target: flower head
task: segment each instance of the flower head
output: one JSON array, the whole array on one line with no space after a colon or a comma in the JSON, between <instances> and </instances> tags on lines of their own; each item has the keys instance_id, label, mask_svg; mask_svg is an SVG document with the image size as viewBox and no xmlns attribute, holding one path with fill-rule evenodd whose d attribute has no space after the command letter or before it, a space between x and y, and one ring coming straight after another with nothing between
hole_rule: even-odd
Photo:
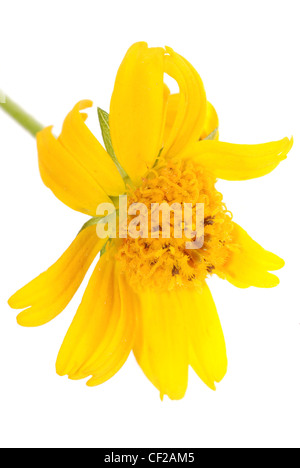
<instances>
[{"instance_id":1,"label":"flower head","mask_svg":"<svg viewBox=\"0 0 300 468\"><path fill-rule=\"evenodd\" d=\"M220 142L217 112L207 100L202 80L190 63L170 48L148 48L147 43L136 43L129 49L119 69L111 101L106 151L85 124L87 114L80 112L92 106L92 101L80 101L66 118L60 136L55 139L50 126L37 134L40 173L44 182L60 200L70 207L93 217L62 256L52 267L12 296L9 302L11 307L25 310L18 315L18 323L24 326L37 326L47 323L63 311L74 295L96 256L101 252L101 257L92 275L80 306L63 343L57 361L57 373L75 380L91 377L87 385L94 386L103 383L119 370L132 350L142 370L163 396L167 395L172 399L181 399L186 392L189 366L193 368L202 380L211 388L224 377L227 367L225 342L216 309L206 281L210 275L215 274L240 288L277 286L279 279L269 271L280 269L284 263L280 258L259 246L233 219L216 187L216 179L245 180L269 174L285 158L294 143L287 138L263 145L237 145ZM193 209L203 205L202 236L197 238L197 221L192 217L178 219L168 213L168 236L162 236L163 224L160 211L162 204L173 208L187 204ZM98 236L96 224L99 204L115 204L118 223L117 236ZM134 225L136 236L120 236L121 212L115 197L126 195L127 205L141 208L138 224L131 213L125 221L126 232ZM178 82L179 92L172 95L164 82L165 73ZM149 224L148 213L158 216L156 225ZM186 246L191 239L195 241L191 249Z\"/></svg>"}]
</instances>

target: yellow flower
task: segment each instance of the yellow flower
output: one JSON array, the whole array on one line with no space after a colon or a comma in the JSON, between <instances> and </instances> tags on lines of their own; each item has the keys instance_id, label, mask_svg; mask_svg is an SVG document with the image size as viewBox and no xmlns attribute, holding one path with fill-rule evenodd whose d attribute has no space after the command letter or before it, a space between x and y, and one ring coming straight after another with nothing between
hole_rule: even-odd
<instances>
[{"instance_id":1,"label":"yellow flower","mask_svg":"<svg viewBox=\"0 0 300 468\"><path fill-rule=\"evenodd\" d=\"M66 118L60 135L56 140L50 126L37 134L39 165L43 181L61 201L73 209L95 217L99 204L115 201L118 196L126 193L131 203L140 202L150 207L152 203L205 203L204 244L199 249L187 250L183 239L142 238L134 239L99 239L96 225L87 225L57 262L48 270L16 293L8 302L13 309L26 309L18 315L18 324L32 328L47 323L63 311L74 295L96 256L102 253L89 282L81 304L62 345L57 361L57 373L75 380L91 377L87 385L95 386L105 382L121 368L132 350L142 370L163 396L167 395L172 399L181 399L186 392L189 364L211 390L224 377L227 367L225 342L216 309L205 278L214 273L240 288L277 286L279 279L269 271L280 269L284 264L283 260L262 248L239 226L234 223L222 200L222 196L215 188L216 179L245 180L269 174L285 157L294 143L287 138L262 145L234 145L218 141L218 117L212 105L208 103L201 78L189 62L169 48L148 48L147 43L136 43L129 49L119 69L111 101L109 120L112 145L122 171L85 124L87 115L81 111L92 106L92 101L83 101L76 105ZM171 94L164 82L164 73L178 82L179 94Z\"/></svg>"}]
</instances>

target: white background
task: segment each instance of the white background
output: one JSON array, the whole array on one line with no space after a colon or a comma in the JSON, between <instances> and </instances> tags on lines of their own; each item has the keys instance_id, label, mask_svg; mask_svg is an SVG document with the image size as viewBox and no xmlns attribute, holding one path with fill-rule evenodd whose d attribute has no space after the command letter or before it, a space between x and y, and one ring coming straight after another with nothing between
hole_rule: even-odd
<instances>
[{"instance_id":1,"label":"white background","mask_svg":"<svg viewBox=\"0 0 300 468\"><path fill-rule=\"evenodd\" d=\"M43 185L38 174L35 141L0 110L1 265L0 347L0 446L5 447L184 447L299 447L300 386L299 247L299 39L299 2L295 0L226 1L158 0L144 1L54 0L50 2L2 0L0 10L0 88L30 111L45 124L61 125L63 118L79 99L90 98L107 110L117 69L127 49L134 41L145 40L151 45L169 45L192 62L203 78L209 99L216 107L220 116L222 140L237 143L260 143L294 135L295 145L288 159L273 173L263 179L244 182L219 182L218 186L235 218L257 241L286 260L286 267L280 272L281 286L268 290L240 290L216 278L209 281L219 312L227 342L229 362L228 374L215 393L206 388L194 373L190 373L189 388L185 399L178 402L160 401L158 393L146 379L132 356L116 376L101 387L88 389L83 382L72 382L55 375L55 363L57 352L82 296L86 281L67 310L51 323L38 329L23 329L16 324L15 313L5 304L10 295L53 263L70 243L87 218L66 208ZM94 115L94 129L99 133Z\"/></svg>"}]
</instances>

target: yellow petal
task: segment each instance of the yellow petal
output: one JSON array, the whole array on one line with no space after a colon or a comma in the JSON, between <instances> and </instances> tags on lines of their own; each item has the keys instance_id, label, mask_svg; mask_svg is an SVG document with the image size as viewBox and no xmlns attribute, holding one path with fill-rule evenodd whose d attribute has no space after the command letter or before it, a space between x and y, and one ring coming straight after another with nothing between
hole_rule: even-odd
<instances>
[{"instance_id":1,"label":"yellow petal","mask_svg":"<svg viewBox=\"0 0 300 468\"><path fill-rule=\"evenodd\" d=\"M179 108L180 100L180 93L170 95L167 104L167 111L166 122L164 132L164 137L163 141L164 147L166 142L170 139L170 134L174 125ZM195 142L202 140L206 138L218 129L219 125L219 121L217 113L215 109L211 103L207 102L207 109L206 116L203 129L201 135L199 134L195 140ZM214 136L214 140L218 140L219 132L217 131Z\"/></svg>"},{"instance_id":2,"label":"yellow petal","mask_svg":"<svg viewBox=\"0 0 300 468\"><path fill-rule=\"evenodd\" d=\"M219 124L219 120L218 115L214 107L211 103L207 102L207 111L204 125L200 139L203 140L214 133L215 132L213 140L218 140L219 138L219 130L218 132Z\"/></svg>"},{"instance_id":3,"label":"yellow petal","mask_svg":"<svg viewBox=\"0 0 300 468\"><path fill-rule=\"evenodd\" d=\"M68 304L76 292L95 257L103 246L105 240L98 238L96 234L96 228L93 226L81 232L62 256L55 264L12 296L9 301L10 308L19 309L27 308L17 316L17 320L20 325L28 327L34 327L42 325L50 321L62 312Z\"/></svg>"},{"instance_id":4,"label":"yellow petal","mask_svg":"<svg viewBox=\"0 0 300 468\"><path fill-rule=\"evenodd\" d=\"M188 345L184 322L184 317L176 293L164 293L160 294L151 290L146 290L140 296L141 309L138 318L138 325L134 351L137 360L145 374L160 392L162 397L167 394L170 399L181 399L185 394L188 381Z\"/></svg>"},{"instance_id":5,"label":"yellow petal","mask_svg":"<svg viewBox=\"0 0 300 468\"><path fill-rule=\"evenodd\" d=\"M152 167L159 153L162 143L162 130L164 115L164 94L165 90L163 82L164 66L164 50L160 48L148 48L147 43L137 43L132 46L127 53L120 67L117 75L110 108L110 127L113 147L119 162L134 182L138 182L148 169Z\"/></svg>"},{"instance_id":6,"label":"yellow petal","mask_svg":"<svg viewBox=\"0 0 300 468\"><path fill-rule=\"evenodd\" d=\"M176 117L179 110L180 101L181 97L179 93L175 94L171 94L168 99L167 104L167 110L165 126L164 131L163 146L165 147L167 143L170 139L170 135L172 130L175 123Z\"/></svg>"},{"instance_id":7,"label":"yellow petal","mask_svg":"<svg viewBox=\"0 0 300 468\"><path fill-rule=\"evenodd\" d=\"M64 121L63 128L58 140L81 166L88 171L95 181L108 195L117 196L125 192L125 186L122 178L116 166L106 151L89 129L85 123L87 115L79 112L93 106L92 101L86 100L78 103L68 115Z\"/></svg>"},{"instance_id":8,"label":"yellow petal","mask_svg":"<svg viewBox=\"0 0 300 468\"><path fill-rule=\"evenodd\" d=\"M164 82L163 108L163 117L161 129L161 134L159 140L161 143L161 147L159 152L159 156L161 154L166 136L166 128L168 125L168 121L167 123L168 117L168 113L169 101L171 97L170 90L166 84Z\"/></svg>"},{"instance_id":9,"label":"yellow petal","mask_svg":"<svg viewBox=\"0 0 300 468\"><path fill-rule=\"evenodd\" d=\"M224 377L227 371L227 361L225 341L220 322L214 302L208 286L204 283L201 290L182 290L178 296L184 313L189 341L189 357L190 363L197 374L209 388L215 390L215 382L220 382Z\"/></svg>"},{"instance_id":10,"label":"yellow petal","mask_svg":"<svg viewBox=\"0 0 300 468\"><path fill-rule=\"evenodd\" d=\"M100 203L111 203L110 199L94 177L92 169L79 163L52 134L52 127L47 127L37 134L37 141L39 162L39 166L42 179L46 186L51 189L57 198L72 209L94 216L97 214L97 208Z\"/></svg>"},{"instance_id":11,"label":"yellow petal","mask_svg":"<svg viewBox=\"0 0 300 468\"><path fill-rule=\"evenodd\" d=\"M92 376L87 385L91 386L98 385L113 376L122 366L126 360L132 348L135 331L135 312L131 298L128 294L122 278L119 276L115 262L108 255L104 255L99 261L91 278L80 306L66 336L59 353L57 361L57 373L62 376L67 375L72 379L76 380Z\"/></svg>"},{"instance_id":12,"label":"yellow petal","mask_svg":"<svg viewBox=\"0 0 300 468\"><path fill-rule=\"evenodd\" d=\"M165 69L166 73L176 80L179 86L180 92L179 98L171 98L178 99L178 109L174 123L166 141L164 143L164 148L162 154L170 157L174 156L189 144L197 141L200 137L204 127L207 109L207 104L205 91L202 80L197 72L188 61L169 48L165 48L169 55L165 57ZM171 102L171 109L174 104L174 102Z\"/></svg>"},{"instance_id":13,"label":"yellow petal","mask_svg":"<svg viewBox=\"0 0 300 468\"><path fill-rule=\"evenodd\" d=\"M235 286L242 288L246 288L252 286L263 288L270 288L278 285L279 281L278 277L268 272L280 269L284 266L284 261L276 255L264 249L257 243L238 225L234 222L234 229L232 235L235 246L231 251L229 258L223 270L226 279Z\"/></svg>"},{"instance_id":14,"label":"yellow petal","mask_svg":"<svg viewBox=\"0 0 300 468\"><path fill-rule=\"evenodd\" d=\"M229 180L245 180L263 176L271 172L281 161L285 159L293 144L293 139L285 138L279 141L257 145L244 145L232 144L215 141L202 141L193 144L186 148L178 157L190 159L204 166L218 178Z\"/></svg>"}]
</instances>

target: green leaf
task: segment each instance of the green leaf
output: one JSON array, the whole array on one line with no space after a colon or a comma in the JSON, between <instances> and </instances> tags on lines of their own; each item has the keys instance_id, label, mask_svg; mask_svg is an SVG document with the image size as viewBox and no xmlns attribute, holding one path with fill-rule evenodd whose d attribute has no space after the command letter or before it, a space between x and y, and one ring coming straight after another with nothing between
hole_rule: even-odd
<instances>
[{"instance_id":1,"label":"green leaf","mask_svg":"<svg viewBox=\"0 0 300 468\"><path fill-rule=\"evenodd\" d=\"M202 140L214 140L219 130L219 128L216 128L214 131L205 138Z\"/></svg>"}]
</instances>

